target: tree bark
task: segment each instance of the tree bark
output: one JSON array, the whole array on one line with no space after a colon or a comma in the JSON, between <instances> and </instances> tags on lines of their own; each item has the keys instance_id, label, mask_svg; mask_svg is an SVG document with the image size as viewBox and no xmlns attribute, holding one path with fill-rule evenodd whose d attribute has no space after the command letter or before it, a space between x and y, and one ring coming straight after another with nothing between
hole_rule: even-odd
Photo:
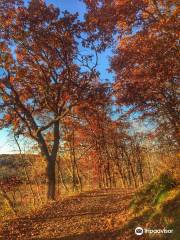
<instances>
[{"instance_id":1,"label":"tree bark","mask_svg":"<svg viewBox=\"0 0 180 240\"><path fill-rule=\"evenodd\" d=\"M47 161L47 169L48 185L48 189L47 196L48 200L55 200L56 186L56 162L59 146L60 137L59 126L59 122L55 122L54 125L54 142L50 154L48 148L43 138L42 139L42 135L40 135L40 146L42 154L43 155L44 155Z\"/></svg>"},{"instance_id":2,"label":"tree bark","mask_svg":"<svg viewBox=\"0 0 180 240\"><path fill-rule=\"evenodd\" d=\"M55 163L56 163L55 159L49 158L51 159L48 159L47 169L48 185L48 195L47 193L48 200L55 200L56 184L56 173L55 168L56 170Z\"/></svg>"}]
</instances>

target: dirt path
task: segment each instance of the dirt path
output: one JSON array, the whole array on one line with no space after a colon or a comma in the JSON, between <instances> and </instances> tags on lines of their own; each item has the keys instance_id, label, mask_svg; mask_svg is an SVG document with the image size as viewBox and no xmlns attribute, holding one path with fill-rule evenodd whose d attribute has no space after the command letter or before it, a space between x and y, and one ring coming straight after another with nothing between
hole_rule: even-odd
<instances>
[{"instance_id":1,"label":"dirt path","mask_svg":"<svg viewBox=\"0 0 180 240\"><path fill-rule=\"evenodd\" d=\"M20 218L6 223L4 226L1 240L6 240L15 239L13 240L22 239L20 240L40 239L44 240L46 239L81 240L86 240L90 239L95 240L101 239L104 240L113 239L111 240L121 239L119 228L126 222L128 216L127 211L129 202L131 198L131 193L117 190L109 191L98 191L82 193L79 196L69 197L61 201L53 203L52 205L43 209L34 215L29 217Z\"/></svg>"}]
</instances>

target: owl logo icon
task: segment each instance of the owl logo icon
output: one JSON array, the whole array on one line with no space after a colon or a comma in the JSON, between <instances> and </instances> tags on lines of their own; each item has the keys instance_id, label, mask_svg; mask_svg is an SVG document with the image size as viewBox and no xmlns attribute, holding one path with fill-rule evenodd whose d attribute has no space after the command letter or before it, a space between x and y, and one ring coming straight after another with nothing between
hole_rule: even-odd
<instances>
[{"instance_id":1,"label":"owl logo icon","mask_svg":"<svg viewBox=\"0 0 180 240\"><path fill-rule=\"evenodd\" d=\"M142 235L143 233L143 228L139 227L138 226L135 230L135 234L138 235Z\"/></svg>"}]
</instances>

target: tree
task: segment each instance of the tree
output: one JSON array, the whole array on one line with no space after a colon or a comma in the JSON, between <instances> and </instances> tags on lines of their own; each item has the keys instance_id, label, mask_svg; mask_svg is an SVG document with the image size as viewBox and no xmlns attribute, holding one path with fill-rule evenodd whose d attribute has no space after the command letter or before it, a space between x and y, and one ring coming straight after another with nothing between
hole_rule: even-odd
<instances>
[{"instance_id":1,"label":"tree","mask_svg":"<svg viewBox=\"0 0 180 240\"><path fill-rule=\"evenodd\" d=\"M130 1L124 1L116 0L112 1L100 0L94 1L86 0L89 11L86 17L89 24L89 30L96 41L101 35L101 47L110 45L114 37L113 33L118 33L118 45L116 48L116 54L112 57L111 67L116 73L114 88L117 101L119 105L125 105L131 108L131 112L139 112L139 115L151 117L156 121L157 128L170 136L171 140L176 146L180 146L179 128L180 124L179 113L178 78L179 67L178 56L179 41L178 36L179 23L178 16L178 1L174 0L159 1L153 0L148 1L144 0L138 1L134 0ZM104 36L109 35L108 39Z\"/></svg>"},{"instance_id":2,"label":"tree","mask_svg":"<svg viewBox=\"0 0 180 240\"><path fill-rule=\"evenodd\" d=\"M0 69L0 127L12 127L16 135L23 135L31 139L38 144L41 153L47 162L48 190L48 199L55 199L56 180L55 173L55 164L57 157L61 136L60 127L63 122L64 117L68 115L72 111L75 106L79 106L85 102L92 101L97 97L99 83L98 82L94 66L88 66L89 57L81 58L79 50L81 27L76 15L72 15L66 11L60 14L60 10L51 5L47 6L44 1L38 0L32 0L27 7L21 1L11 0L3 0L0 4L0 12L4 13L0 17L1 30L0 33ZM49 144L48 137L51 133L52 140ZM78 63L79 58L82 60ZM94 81L96 83L94 88Z\"/></svg>"}]
</instances>

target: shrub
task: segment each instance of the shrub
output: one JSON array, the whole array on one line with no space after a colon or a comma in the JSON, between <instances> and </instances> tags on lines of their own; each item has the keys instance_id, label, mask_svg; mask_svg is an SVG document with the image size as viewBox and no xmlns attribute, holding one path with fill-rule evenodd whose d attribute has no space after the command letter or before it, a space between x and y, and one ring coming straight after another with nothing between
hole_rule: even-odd
<instances>
[{"instance_id":1,"label":"shrub","mask_svg":"<svg viewBox=\"0 0 180 240\"><path fill-rule=\"evenodd\" d=\"M152 182L145 186L145 187L135 194L131 202L131 206L135 212L138 212L142 210L147 207L151 207L161 202L165 197L170 190L177 186L177 182L176 181L169 172L166 172L162 174L157 178L152 181Z\"/></svg>"}]
</instances>

